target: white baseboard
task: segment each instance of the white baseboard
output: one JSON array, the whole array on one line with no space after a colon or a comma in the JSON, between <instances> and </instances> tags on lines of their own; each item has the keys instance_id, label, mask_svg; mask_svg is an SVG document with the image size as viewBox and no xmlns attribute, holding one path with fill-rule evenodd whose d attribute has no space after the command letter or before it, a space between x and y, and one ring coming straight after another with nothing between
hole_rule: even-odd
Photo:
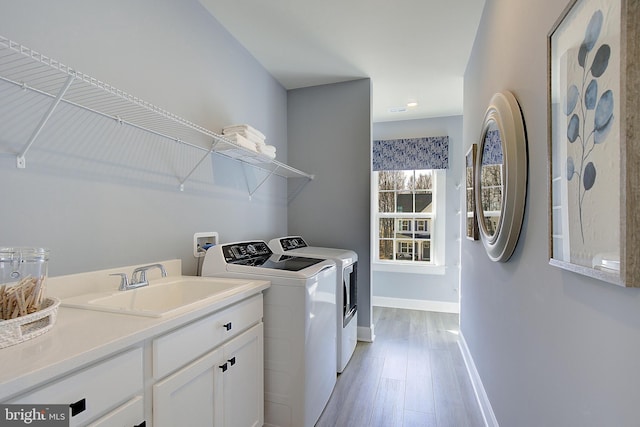
<instances>
[{"instance_id":1,"label":"white baseboard","mask_svg":"<svg viewBox=\"0 0 640 427\"><path fill-rule=\"evenodd\" d=\"M499 427L497 420L493 411L489 400L484 388L480 377L463 335L460 331L458 342L471 382L485 422L485 427Z\"/></svg>"},{"instance_id":2,"label":"white baseboard","mask_svg":"<svg viewBox=\"0 0 640 427\"><path fill-rule=\"evenodd\" d=\"M375 336L374 331L374 327L373 323L370 327L366 327L358 326L357 329L357 340L359 341L370 342L374 342Z\"/></svg>"},{"instance_id":3,"label":"white baseboard","mask_svg":"<svg viewBox=\"0 0 640 427\"><path fill-rule=\"evenodd\" d=\"M372 305L377 306L397 308L417 310L450 313L459 313L459 303L437 301L423 300L405 299L401 298L381 297L372 296Z\"/></svg>"}]
</instances>

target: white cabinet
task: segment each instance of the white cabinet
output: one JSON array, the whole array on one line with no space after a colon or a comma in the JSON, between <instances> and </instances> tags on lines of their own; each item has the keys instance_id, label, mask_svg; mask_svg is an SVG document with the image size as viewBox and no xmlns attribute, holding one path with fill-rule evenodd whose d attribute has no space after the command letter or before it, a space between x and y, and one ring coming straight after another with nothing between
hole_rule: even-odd
<instances>
[{"instance_id":1,"label":"white cabinet","mask_svg":"<svg viewBox=\"0 0 640 427\"><path fill-rule=\"evenodd\" d=\"M260 323L224 346L224 355L228 368L223 374L223 409L224 427L261 427L264 422L264 414L263 339L263 324Z\"/></svg>"},{"instance_id":2,"label":"white cabinet","mask_svg":"<svg viewBox=\"0 0 640 427\"><path fill-rule=\"evenodd\" d=\"M107 359L37 389L8 402L12 404L69 404L71 408L70 426L85 425L101 416L105 417L114 416L122 412L126 412L126 418L116 418L127 420L131 426L137 425L144 422L142 406L136 406L136 402L140 401L143 389L143 353L142 348L138 347Z\"/></svg>"},{"instance_id":3,"label":"white cabinet","mask_svg":"<svg viewBox=\"0 0 640 427\"><path fill-rule=\"evenodd\" d=\"M221 347L210 352L164 379L153 386L153 418L155 427L204 426L246 427L263 426L263 331L262 322L255 326Z\"/></svg>"},{"instance_id":4,"label":"white cabinet","mask_svg":"<svg viewBox=\"0 0 640 427\"><path fill-rule=\"evenodd\" d=\"M263 335L262 312L263 302L261 294L155 339L153 343L153 377L160 380L153 385L153 427L204 426L249 427L262 426L264 422Z\"/></svg>"},{"instance_id":5,"label":"white cabinet","mask_svg":"<svg viewBox=\"0 0 640 427\"><path fill-rule=\"evenodd\" d=\"M139 342L135 347L108 357L42 385L5 403L16 404L65 404L71 407L70 426L113 427L131 427L142 426L167 427L197 426L258 427L264 424L264 386L263 367L264 353L263 322L263 295L259 293L189 323L184 323L161 335L152 336Z\"/></svg>"}]
</instances>

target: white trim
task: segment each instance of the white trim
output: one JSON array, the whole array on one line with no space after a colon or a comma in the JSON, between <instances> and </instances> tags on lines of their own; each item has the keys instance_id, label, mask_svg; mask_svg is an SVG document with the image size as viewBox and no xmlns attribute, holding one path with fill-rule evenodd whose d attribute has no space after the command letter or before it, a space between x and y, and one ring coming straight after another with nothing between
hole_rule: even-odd
<instances>
[{"instance_id":1,"label":"white trim","mask_svg":"<svg viewBox=\"0 0 640 427\"><path fill-rule=\"evenodd\" d=\"M478 402L483 416L486 427L500 427L493 411L488 397L486 393L472 357L463 335L460 330L458 344L464 361Z\"/></svg>"},{"instance_id":2,"label":"white trim","mask_svg":"<svg viewBox=\"0 0 640 427\"><path fill-rule=\"evenodd\" d=\"M375 338L374 330L374 326L373 323L370 327L366 327L360 326L357 327L357 339L358 341L369 342L374 342Z\"/></svg>"},{"instance_id":3,"label":"white trim","mask_svg":"<svg viewBox=\"0 0 640 427\"><path fill-rule=\"evenodd\" d=\"M443 265L425 264L427 263L421 264L416 262L412 263L402 263L395 261L376 261L372 262L372 271L395 272L411 274L445 275L446 271L446 267Z\"/></svg>"},{"instance_id":4,"label":"white trim","mask_svg":"<svg viewBox=\"0 0 640 427\"><path fill-rule=\"evenodd\" d=\"M447 193L446 188L447 170L436 170L434 174L436 198L435 203L435 227L433 231L435 235L432 234L432 241L435 246L435 250L433 252L433 263L437 266L444 266L446 263L445 257L446 251L446 203Z\"/></svg>"},{"instance_id":5,"label":"white trim","mask_svg":"<svg viewBox=\"0 0 640 427\"><path fill-rule=\"evenodd\" d=\"M459 302L449 302L426 300L421 300L398 298L386 297L372 296L372 305L377 306L397 308L417 310L450 313L459 313Z\"/></svg>"}]
</instances>

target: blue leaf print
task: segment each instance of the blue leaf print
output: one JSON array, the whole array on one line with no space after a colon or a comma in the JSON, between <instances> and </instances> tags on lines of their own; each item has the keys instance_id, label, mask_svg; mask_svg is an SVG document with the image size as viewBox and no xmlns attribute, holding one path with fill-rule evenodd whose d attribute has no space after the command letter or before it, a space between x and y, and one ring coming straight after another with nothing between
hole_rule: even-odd
<instances>
[{"instance_id":1,"label":"blue leaf print","mask_svg":"<svg viewBox=\"0 0 640 427\"><path fill-rule=\"evenodd\" d=\"M594 162L590 162L586 165L583 176L583 181L584 187L586 191L590 190L593 186L595 182L596 176L596 170L595 165L592 163Z\"/></svg>"},{"instance_id":2,"label":"blue leaf print","mask_svg":"<svg viewBox=\"0 0 640 427\"><path fill-rule=\"evenodd\" d=\"M608 90L600 95L598 91L606 89L598 80L607 70L612 53L611 46L605 43L597 44L605 22L603 10L597 10L592 15L585 29L584 39L580 44L578 52L572 54L577 55L577 63L582 69L581 76L567 82L568 87L566 99L563 106L567 117L571 116L567 125L567 140L577 146L576 159L567 155L566 166L566 177L569 182L576 176L577 194L580 228L583 243L585 242L583 216L583 204L586 193L594 186L596 179L596 165L589 159L596 145L604 143L614 123L614 96L612 91ZM587 125L593 123L592 128ZM577 67L575 71L579 73Z\"/></svg>"},{"instance_id":3,"label":"blue leaf print","mask_svg":"<svg viewBox=\"0 0 640 427\"><path fill-rule=\"evenodd\" d=\"M574 114L571 118L569 122L567 132L567 136L568 140L572 143L578 138L580 129L580 120L577 114Z\"/></svg>"},{"instance_id":4,"label":"blue leaf print","mask_svg":"<svg viewBox=\"0 0 640 427\"><path fill-rule=\"evenodd\" d=\"M592 16L586 30L583 45L587 52L591 51L595 45L600 33L602 27L603 19L603 14L601 10L597 10Z\"/></svg>"},{"instance_id":5,"label":"blue leaf print","mask_svg":"<svg viewBox=\"0 0 640 427\"><path fill-rule=\"evenodd\" d=\"M586 58L588 51L586 45L582 43L579 50L578 55L578 61L579 65L583 68L585 67Z\"/></svg>"},{"instance_id":6,"label":"blue leaf print","mask_svg":"<svg viewBox=\"0 0 640 427\"><path fill-rule=\"evenodd\" d=\"M596 107L598 87L597 79L592 79L587 88L585 92L585 105L588 110L592 110Z\"/></svg>"},{"instance_id":7,"label":"blue leaf print","mask_svg":"<svg viewBox=\"0 0 640 427\"><path fill-rule=\"evenodd\" d=\"M594 123L594 143L599 144L603 142L612 126L614 120L613 111L614 105L613 92L610 90L605 91L599 99L595 112Z\"/></svg>"},{"instance_id":8,"label":"blue leaf print","mask_svg":"<svg viewBox=\"0 0 640 427\"><path fill-rule=\"evenodd\" d=\"M569 181L573 178L575 171L575 166L572 157L568 157L567 160L567 180Z\"/></svg>"},{"instance_id":9,"label":"blue leaf print","mask_svg":"<svg viewBox=\"0 0 640 427\"><path fill-rule=\"evenodd\" d=\"M599 77L606 71L611 53L611 50L608 44L603 44L597 51L592 64L591 69L591 73L595 78Z\"/></svg>"},{"instance_id":10,"label":"blue leaf print","mask_svg":"<svg viewBox=\"0 0 640 427\"><path fill-rule=\"evenodd\" d=\"M579 97L579 93L578 89L576 85L571 85L567 91L567 96L565 100L565 106L564 104L565 113L567 116L571 114L575 108L577 104Z\"/></svg>"}]
</instances>

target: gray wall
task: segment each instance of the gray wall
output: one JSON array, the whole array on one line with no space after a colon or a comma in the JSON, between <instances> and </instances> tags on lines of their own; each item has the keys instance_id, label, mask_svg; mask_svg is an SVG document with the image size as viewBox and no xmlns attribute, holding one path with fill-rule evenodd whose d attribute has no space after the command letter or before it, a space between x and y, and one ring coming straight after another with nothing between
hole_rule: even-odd
<instances>
[{"instance_id":1,"label":"gray wall","mask_svg":"<svg viewBox=\"0 0 640 427\"><path fill-rule=\"evenodd\" d=\"M44 246L51 248L50 275L57 275L172 258L182 258L184 274L195 274L197 260L191 255L193 232L218 230L222 241L256 238L266 239L287 233L287 181L275 176L249 200L243 166L217 155L206 161L186 184L184 192L178 192L178 180L201 155L129 130L114 130L114 122L57 111L27 156L27 169L16 169L15 153L38 121L25 121L22 114L7 115L18 107L6 104L6 96L1 103L3 122L0 126L0 181L3 185L0 215L0 245ZM2 35L218 133L225 124L248 123L264 132L278 150L278 158L286 162L286 91L241 47L197 1L152 0L93 2L62 0L53 2L32 0L18 1L0 0L0 31ZM260 174L248 168L247 181L255 183Z\"/></svg>"},{"instance_id":2,"label":"gray wall","mask_svg":"<svg viewBox=\"0 0 640 427\"><path fill-rule=\"evenodd\" d=\"M371 122L371 84L369 78L347 82L288 91L288 122L289 158L291 163L317 177L306 185L289 206L289 233L303 235L312 245L351 249L357 252L359 257L358 278L358 325L364 327L369 327L371 323L370 302L370 251L369 232Z\"/></svg>"},{"instance_id":3,"label":"gray wall","mask_svg":"<svg viewBox=\"0 0 640 427\"><path fill-rule=\"evenodd\" d=\"M566 5L566 1L545 0L534 2L488 0L465 76L464 137L467 146L477 140L485 110L492 94L507 89L513 92L521 104L527 128L529 157L529 175L526 211L520 241L509 263L493 263L488 259L480 242L462 241L461 305L461 329L500 425L524 427L609 426L637 426L640 419L640 371L637 367L640 348L640 290L625 289L548 266L547 124L547 61L546 36Z\"/></svg>"},{"instance_id":4,"label":"gray wall","mask_svg":"<svg viewBox=\"0 0 640 427\"><path fill-rule=\"evenodd\" d=\"M463 177L464 158L462 133L463 123L462 115L429 119L373 123L373 140L436 136L449 135L449 168L446 172L446 209L445 252L446 269L443 275L431 274L427 275L378 271L372 271L372 297L387 297L422 301L459 303L460 247L460 191L459 186Z\"/></svg>"}]
</instances>

